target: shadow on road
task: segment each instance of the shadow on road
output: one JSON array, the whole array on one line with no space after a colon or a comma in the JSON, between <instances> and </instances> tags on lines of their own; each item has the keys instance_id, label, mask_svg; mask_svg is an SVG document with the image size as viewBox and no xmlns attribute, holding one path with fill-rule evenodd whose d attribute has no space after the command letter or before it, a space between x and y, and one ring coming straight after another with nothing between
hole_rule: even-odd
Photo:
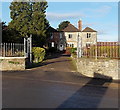
<instances>
[{"instance_id":1,"label":"shadow on road","mask_svg":"<svg viewBox=\"0 0 120 110\"><path fill-rule=\"evenodd\" d=\"M62 53L48 53L45 59L45 60L58 58L62 56Z\"/></svg>"},{"instance_id":2,"label":"shadow on road","mask_svg":"<svg viewBox=\"0 0 120 110\"><path fill-rule=\"evenodd\" d=\"M26 69L34 68L39 67L40 67L51 64L56 63L65 62L70 61L72 60L63 60L59 61L53 61L47 62L47 61L40 63L34 63L30 66Z\"/></svg>"},{"instance_id":3,"label":"shadow on road","mask_svg":"<svg viewBox=\"0 0 120 110\"><path fill-rule=\"evenodd\" d=\"M112 81L112 80L109 76L108 79L103 79L93 78L87 83L83 86L75 93L65 101L59 106L58 106L57 110L61 109L62 108L98 108L99 105L106 92L108 88L108 86L106 87L104 87L104 83L105 85L106 81L109 85ZM96 77L96 74L98 75L100 75L96 73L95 74ZM106 77L108 76L103 76Z\"/></svg>"},{"instance_id":4,"label":"shadow on road","mask_svg":"<svg viewBox=\"0 0 120 110\"><path fill-rule=\"evenodd\" d=\"M58 61L60 60L56 61L52 61L51 59L55 59L63 56L66 57L64 56L69 57L70 57L70 55L66 55L62 53L57 53L55 54L55 53L48 56L47 57L43 62L37 63L32 63L31 65L27 66L27 69L39 67L51 64L61 62L72 61L70 60L62 60Z\"/></svg>"}]
</instances>

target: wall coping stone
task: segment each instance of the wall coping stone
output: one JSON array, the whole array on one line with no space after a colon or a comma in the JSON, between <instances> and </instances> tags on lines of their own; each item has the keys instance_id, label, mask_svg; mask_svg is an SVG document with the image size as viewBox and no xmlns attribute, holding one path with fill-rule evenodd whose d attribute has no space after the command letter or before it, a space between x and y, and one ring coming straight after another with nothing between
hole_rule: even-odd
<instances>
[{"instance_id":1,"label":"wall coping stone","mask_svg":"<svg viewBox=\"0 0 120 110\"><path fill-rule=\"evenodd\" d=\"M26 57L0 57L0 59L24 59L28 57Z\"/></svg>"}]
</instances>

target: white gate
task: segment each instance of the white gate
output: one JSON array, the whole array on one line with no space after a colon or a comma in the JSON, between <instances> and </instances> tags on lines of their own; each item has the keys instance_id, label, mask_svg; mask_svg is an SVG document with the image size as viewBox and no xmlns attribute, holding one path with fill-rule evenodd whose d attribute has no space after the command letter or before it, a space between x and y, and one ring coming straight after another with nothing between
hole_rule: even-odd
<instances>
[{"instance_id":1,"label":"white gate","mask_svg":"<svg viewBox=\"0 0 120 110\"><path fill-rule=\"evenodd\" d=\"M24 48L25 58L26 56L29 60L31 64L32 62L32 35L29 36L31 37L28 37L24 38Z\"/></svg>"}]
</instances>

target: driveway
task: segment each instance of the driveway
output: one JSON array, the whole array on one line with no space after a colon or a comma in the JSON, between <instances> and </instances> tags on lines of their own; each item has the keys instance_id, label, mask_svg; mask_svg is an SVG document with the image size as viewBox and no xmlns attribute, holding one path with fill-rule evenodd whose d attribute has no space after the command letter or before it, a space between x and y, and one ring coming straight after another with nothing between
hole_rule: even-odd
<instances>
[{"instance_id":1,"label":"driveway","mask_svg":"<svg viewBox=\"0 0 120 110\"><path fill-rule=\"evenodd\" d=\"M65 56L61 55L63 56L56 56L55 58L47 60L40 67L29 69L25 71L4 72L2 73L3 93L3 108L118 108L118 89L117 84L113 83L109 81L98 79L87 78L83 76L78 76L75 68L69 56Z\"/></svg>"}]
</instances>

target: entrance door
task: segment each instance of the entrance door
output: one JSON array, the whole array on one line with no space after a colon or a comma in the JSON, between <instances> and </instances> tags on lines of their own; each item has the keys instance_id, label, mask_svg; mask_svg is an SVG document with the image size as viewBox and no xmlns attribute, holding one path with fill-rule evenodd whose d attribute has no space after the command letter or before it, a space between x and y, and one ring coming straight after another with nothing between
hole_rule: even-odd
<instances>
[{"instance_id":1,"label":"entrance door","mask_svg":"<svg viewBox=\"0 0 120 110\"><path fill-rule=\"evenodd\" d=\"M60 51L63 51L63 44L60 44L60 49L59 47Z\"/></svg>"}]
</instances>

